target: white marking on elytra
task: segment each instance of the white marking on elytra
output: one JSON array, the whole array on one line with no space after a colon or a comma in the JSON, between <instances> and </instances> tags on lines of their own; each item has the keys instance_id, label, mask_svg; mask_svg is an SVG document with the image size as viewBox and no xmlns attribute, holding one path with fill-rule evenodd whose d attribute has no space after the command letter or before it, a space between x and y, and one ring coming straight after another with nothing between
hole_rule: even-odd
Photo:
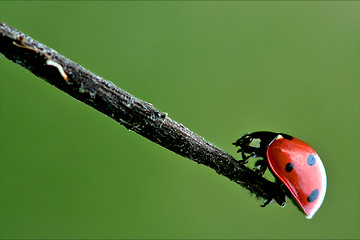
<instances>
[{"instance_id":1,"label":"white marking on elytra","mask_svg":"<svg viewBox=\"0 0 360 240\"><path fill-rule=\"evenodd\" d=\"M278 140L283 138L283 136L279 134L276 138L275 140Z\"/></svg>"}]
</instances>

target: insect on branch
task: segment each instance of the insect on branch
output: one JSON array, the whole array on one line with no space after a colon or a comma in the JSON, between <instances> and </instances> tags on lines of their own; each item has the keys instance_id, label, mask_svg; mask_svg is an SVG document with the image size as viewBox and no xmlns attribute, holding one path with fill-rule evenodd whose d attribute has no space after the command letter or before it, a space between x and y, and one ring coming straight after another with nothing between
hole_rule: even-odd
<instances>
[{"instance_id":1,"label":"insect on branch","mask_svg":"<svg viewBox=\"0 0 360 240\"><path fill-rule=\"evenodd\" d=\"M113 119L128 129L156 143L173 152L198 163L212 168L218 173L239 184L263 200L271 199L280 190L277 185L263 178L237 161L233 157L197 135L181 124L176 122L167 116L167 114L159 111L151 104L137 98L79 65L63 56L54 50L35 40L23 33L5 24L0 22L0 51L5 57L27 69L32 73L78 100L81 101Z\"/></svg>"}]
</instances>

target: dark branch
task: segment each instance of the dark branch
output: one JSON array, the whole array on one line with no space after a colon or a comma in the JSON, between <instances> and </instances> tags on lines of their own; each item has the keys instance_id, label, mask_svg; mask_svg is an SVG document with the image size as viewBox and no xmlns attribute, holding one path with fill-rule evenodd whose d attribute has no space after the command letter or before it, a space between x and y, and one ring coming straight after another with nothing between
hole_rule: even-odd
<instances>
[{"instance_id":1,"label":"dark branch","mask_svg":"<svg viewBox=\"0 0 360 240\"><path fill-rule=\"evenodd\" d=\"M161 112L154 108L152 104L140 100L106 80L94 74L50 48L26 35L0 22L0 52L8 59L24 67L37 76L70 95L110 117L125 127L162 146L180 155L196 162L210 167L220 174L239 184L258 197L266 200L274 198L280 190L277 185L259 176L255 172L240 164L230 155L211 144L182 125L169 118L166 113Z\"/></svg>"}]
</instances>

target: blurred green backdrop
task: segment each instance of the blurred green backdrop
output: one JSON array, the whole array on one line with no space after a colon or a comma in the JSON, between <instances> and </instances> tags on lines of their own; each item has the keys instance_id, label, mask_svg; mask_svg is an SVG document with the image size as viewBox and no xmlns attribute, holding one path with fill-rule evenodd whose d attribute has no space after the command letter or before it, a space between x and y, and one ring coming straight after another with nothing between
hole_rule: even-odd
<instances>
[{"instance_id":1,"label":"blurred green backdrop","mask_svg":"<svg viewBox=\"0 0 360 240\"><path fill-rule=\"evenodd\" d=\"M323 205L312 220L307 220L290 201L284 209L274 204L263 209L259 207L260 202L239 186L209 169L181 157L127 130L109 118L63 93L1 55L0 64L0 238L307 238L360 238L359 190L360 100L359 59L359 2L313 2L211 1L183 2L143 1L79 2L63 1L40 2L0 1L0 20L24 32L143 100L153 103L157 108L229 153L236 154L236 149L230 144L244 133L259 130L281 131L295 136L307 142L315 148L324 162L328 178L328 191Z\"/></svg>"}]
</instances>

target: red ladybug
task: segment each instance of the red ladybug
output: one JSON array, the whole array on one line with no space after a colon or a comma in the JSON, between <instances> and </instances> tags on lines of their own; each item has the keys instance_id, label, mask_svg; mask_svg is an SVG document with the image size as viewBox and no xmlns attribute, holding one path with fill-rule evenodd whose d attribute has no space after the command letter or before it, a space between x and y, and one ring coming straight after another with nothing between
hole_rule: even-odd
<instances>
[{"instance_id":1,"label":"red ladybug","mask_svg":"<svg viewBox=\"0 0 360 240\"><path fill-rule=\"evenodd\" d=\"M302 141L286 134L262 131L260 132L254 132L243 136L233 144L241 148L237 151L241 153L243 159L240 163L247 163L250 157L257 158L262 158L255 163L257 173L263 175L268 166L278 183L286 186L285 193L295 200L305 214L308 219L311 219L320 207L324 199L326 191L327 181L325 169L321 160L317 154L309 145ZM282 198L281 196L278 196L274 199L280 204ZM265 206L273 200L269 199L263 206Z\"/></svg>"}]
</instances>

